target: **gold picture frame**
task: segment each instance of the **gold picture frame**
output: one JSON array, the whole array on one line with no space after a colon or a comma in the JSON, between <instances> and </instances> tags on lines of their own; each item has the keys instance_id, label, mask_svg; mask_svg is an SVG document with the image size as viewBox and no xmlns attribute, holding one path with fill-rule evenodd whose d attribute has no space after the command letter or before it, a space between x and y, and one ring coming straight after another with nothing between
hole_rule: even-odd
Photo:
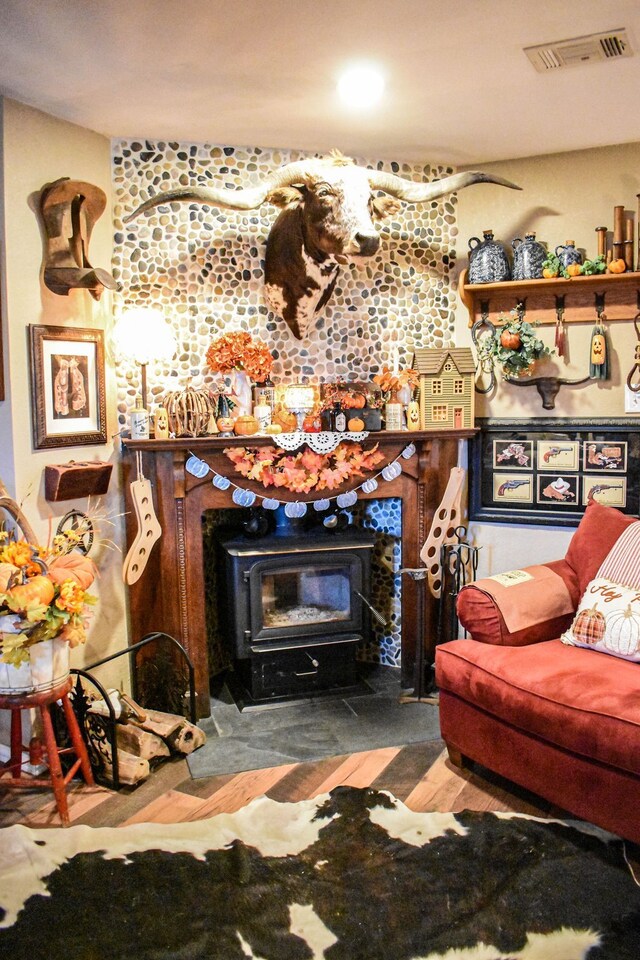
<instances>
[{"instance_id":1,"label":"gold picture frame","mask_svg":"<svg viewBox=\"0 0 640 960\"><path fill-rule=\"evenodd\" d=\"M104 352L104 339L102 330L30 324L29 331L33 442L35 450L80 445L107 443Z\"/></svg>"}]
</instances>

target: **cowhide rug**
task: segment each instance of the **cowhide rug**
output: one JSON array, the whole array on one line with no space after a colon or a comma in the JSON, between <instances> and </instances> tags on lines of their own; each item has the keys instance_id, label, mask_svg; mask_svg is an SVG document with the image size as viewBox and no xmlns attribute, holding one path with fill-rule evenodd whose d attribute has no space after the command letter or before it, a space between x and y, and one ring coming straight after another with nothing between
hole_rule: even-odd
<instances>
[{"instance_id":1,"label":"cowhide rug","mask_svg":"<svg viewBox=\"0 0 640 960\"><path fill-rule=\"evenodd\" d=\"M640 959L640 891L625 863L621 842L605 834L568 824L507 815L414 813L387 793L342 787L314 800L285 805L262 797L233 815L220 815L207 821L100 829L78 826L63 830L32 830L19 825L0 830L0 955L15 960L62 958L71 960L320 960L612 960Z\"/></svg>"}]
</instances>

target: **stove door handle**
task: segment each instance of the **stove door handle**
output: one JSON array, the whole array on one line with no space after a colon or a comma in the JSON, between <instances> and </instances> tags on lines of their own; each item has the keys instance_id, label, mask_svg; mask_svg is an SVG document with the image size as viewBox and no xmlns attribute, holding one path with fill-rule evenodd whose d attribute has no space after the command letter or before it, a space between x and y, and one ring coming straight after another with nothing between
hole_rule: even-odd
<instances>
[{"instance_id":1,"label":"stove door handle","mask_svg":"<svg viewBox=\"0 0 640 960\"><path fill-rule=\"evenodd\" d=\"M294 675L298 677L312 676L317 674L319 666L319 661L311 656L307 651L305 654L310 660L314 670L305 672L294 671Z\"/></svg>"}]
</instances>

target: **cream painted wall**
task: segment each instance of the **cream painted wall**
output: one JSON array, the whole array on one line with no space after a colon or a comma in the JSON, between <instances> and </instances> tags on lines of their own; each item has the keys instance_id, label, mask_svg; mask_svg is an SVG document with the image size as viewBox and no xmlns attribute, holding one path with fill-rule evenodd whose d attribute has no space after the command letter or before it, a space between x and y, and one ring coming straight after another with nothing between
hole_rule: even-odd
<instances>
[{"instance_id":1,"label":"cream painted wall","mask_svg":"<svg viewBox=\"0 0 640 960\"><path fill-rule=\"evenodd\" d=\"M38 193L44 185L64 176L98 185L108 196L107 209L94 228L88 252L92 265L110 270L112 251L111 174L110 140L85 129L59 120L6 98L3 103L3 168L2 191L4 264L3 312L5 321L6 387L8 400L0 404L0 472L11 494L20 501L36 533L45 542L62 517L71 507L115 519L115 525L100 523L98 539L111 539L120 547L124 541L119 473L119 456L111 438L106 445L67 447L38 452L32 448L31 411L29 385L28 324L43 324L106 329L112 314L112 299L107 291L98 303L85 291L73 290L68 297L51 293L41 281L42 244L36 208ZM86 646L72 650L72 666L80 667L127 645L125 595L121 579L122 553L99 543L91 550L101 575L92 590L99 598ZM108 495L99 498L49 503L44 498L44 465L72 460L109 460L114 466ZM107 356L107 425L109 438L117 432L114 369ZM129 686L127 656L100 670L99 678L108 684Z\"/></svg>"},{"instance_id":2,"label":"cream painted wall","mask_svg":"<svg viewBox=\"0 0 640 960\"><path fill-rule=\"evenodd\" d=\"M510 246L512 239L532 229L550 250L572 238L589 258L597 254L596 226L605 225L612 230L614 205L622 204L637 217L637 195L640 191L640 142L617 146L482 165L484 170L507 178L522 187L522 193L484 185L459 192L457 211L458 235L458 274L468 263L468 239L492 228L496 237ZM624 384L634 357L636 335L631 320L609 325L610 341L613 348L611 381L561 388L552 411L544 411L537 391L499 385L496 394L489 398L477 395L476 416L509 418L551 416L580 418L599 417L624 417ZM480 547L480 576L520 566L563 556L574 528L560 528L472 523L469 532ZM544 371L573 379L587 374L591 324L567 325L570 362L555 358L546 361ZM471 345L467 311L458 300L456 315L456 344ZM539 328L542 339L553 347L554 325ZM640 429L639 418L629 417L630 429ZM527 319L536 317L532 303Z\"/></svg>"}]
</instances>

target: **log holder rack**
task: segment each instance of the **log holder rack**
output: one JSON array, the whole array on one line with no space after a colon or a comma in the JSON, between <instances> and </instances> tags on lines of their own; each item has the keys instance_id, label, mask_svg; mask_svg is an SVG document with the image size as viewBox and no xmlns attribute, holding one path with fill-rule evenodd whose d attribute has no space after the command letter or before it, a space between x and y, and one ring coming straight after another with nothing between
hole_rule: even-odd
<instances>
[{"instance_id":1,"label":"log holder rack","mask_svg":"<svg viewBox=\"0 0 640 960\"><path fill-rule=\"evenodd\" d=\"M108 716L99 715L104 724L111 752L112 773L108 783L103 771L93 771L97 781L115 790L120 789L120 783L116 729L117 718L112 702L104 685L91 672L107 663L126 655L132 656L140 649L155 641L164 641L172 645L179 653L187 668L188 674L188 684L189 718L193 724L197 724L195 677L194 666L184 647L172 636L163 632L157 631L148 634L139 641L83 668L72 668L70 672L76 679L71 698L83 735L87 741L86 717L89 710L90 702L81 681L85 680L97 690L103 699L108 709ZM90 757L96 754L95 748L88 742Z\"/></svg>"}]
</instances>

